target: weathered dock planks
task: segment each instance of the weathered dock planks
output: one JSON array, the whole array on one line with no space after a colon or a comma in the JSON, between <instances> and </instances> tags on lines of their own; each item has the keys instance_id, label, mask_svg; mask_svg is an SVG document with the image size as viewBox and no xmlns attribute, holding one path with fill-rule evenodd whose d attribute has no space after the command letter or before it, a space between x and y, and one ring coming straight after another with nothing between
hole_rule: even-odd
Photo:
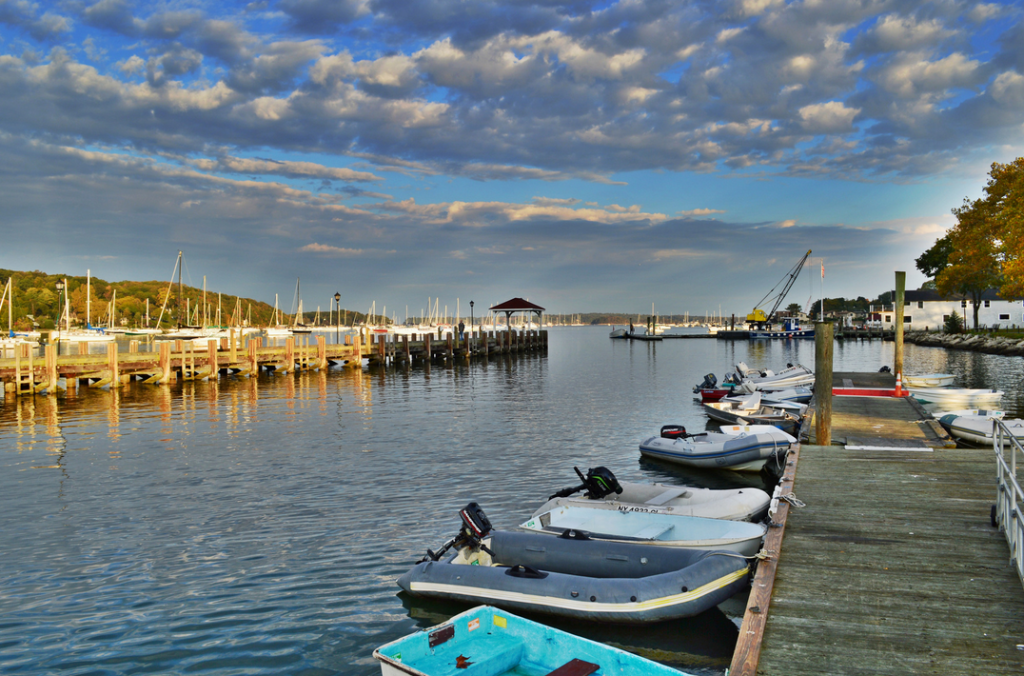
<instances>
[{"instance_id":1,"label":"weathered dock planks","mask_svg":"<svg viewBox=\"0 0 1024 676\"><path fill-rule=\"evenodd\" d=\"M289 373L299 370L326 368L334 363L361 368L364 359L373 365L456 359L532 351L547 350L547 331L502 331L467 334L461 337L449 335L433 340L431 335L393 336L367 333L346 336L344 344L327 344L323 336L299 336L286 339L283 346L264 346L262 338L239 340L233 336L200 344L189 341L159 342L148 344L150 351L140 351L137 341L130 343L128 352L120 352L116 343L106 343L106 354L90 354L87 343L77 343L78 354L57 355L56 345L46 345L42 356L34 355L25 344L10 358L0 359L0 377L5 395L26 395L56 392L59 387L71 384L118 387L136 380L146 383L161 384L177 380L207 379L229 374L254 375L262 370Z\"/></svg>"},{"instance_id":2,"label":"weathered dock planks","mask_svg":"<svg viewBox=\"0 0 1024 676\"><path fill-rule=\"evenodd\" d=\"M803 674L1024 674L1024 588L1010 561L1006 541L990 521L990 509L995 500L995 460L992 450L946 448L948 441L920 419L928 415L908 399L834 398L832 439L840 443L847 437L893 441L892 450L849 450L844 446L802 445L791 470L793 492L807 507L789 510L767 603L755 580L730 672L732 676L752 674L799 676ZM873 374L835 374L837 383L848 377L861 386L873 386Z\"/></svg>"}]
</instances>

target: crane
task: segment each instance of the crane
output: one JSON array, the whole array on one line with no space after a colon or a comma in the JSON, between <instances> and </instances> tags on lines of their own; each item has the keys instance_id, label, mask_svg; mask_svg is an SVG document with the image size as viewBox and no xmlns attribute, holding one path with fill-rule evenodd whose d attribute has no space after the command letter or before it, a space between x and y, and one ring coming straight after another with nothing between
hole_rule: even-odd
<instances>
[{"instance_id":1,"label":"crane","mask_svg":"<svg viewBox=\"0 0 1024 676\"><path fill-rule=\"evenodd\" d=\"M758 330L770 325L775 316L777 310L792 287L804 263L812 252L808 250L797 263L768 293L762 300L758 302L753 311L747 315L746 320L751 330ZM760 307L773 299L776 301L767 315ZM783 289L774 295L772 294L783 284Z\"/></svg>"}]
</instances>

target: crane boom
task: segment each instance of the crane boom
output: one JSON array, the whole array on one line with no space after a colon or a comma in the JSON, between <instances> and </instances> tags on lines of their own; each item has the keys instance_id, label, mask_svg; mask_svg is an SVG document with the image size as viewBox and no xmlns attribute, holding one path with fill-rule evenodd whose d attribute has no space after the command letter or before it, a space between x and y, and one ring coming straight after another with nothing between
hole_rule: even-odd
<instances>
[{"instance_id":1,"label":"crane boom","mask_svg":"<svg viewBox=\"0 0 1024 676\"><path fill-rule=\"evenodd\" d=\"M804 263L812 252L808 250L797 263L768 293L755 307L752 313L748 314L746 319L752 328L760 328L771 323L777 310L792 287ZM766 313L759 307L772 299L776 299L770 311ZM781 283L785 285L776 295L772 296Z\"/></svg>"}]
</instances>

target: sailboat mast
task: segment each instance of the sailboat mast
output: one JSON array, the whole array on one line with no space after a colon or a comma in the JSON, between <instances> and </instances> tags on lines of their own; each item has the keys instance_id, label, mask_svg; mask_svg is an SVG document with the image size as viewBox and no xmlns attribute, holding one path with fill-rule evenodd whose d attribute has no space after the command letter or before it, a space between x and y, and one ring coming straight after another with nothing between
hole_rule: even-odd
<instances>
[{"instance_id":1,"label":"sailboat mast","mask_svg":"<svg viewBox=\"0 0 1024 676\"><path fill-rule=\"evenodd\" d=\"M86 329L91 328L91 270L87 269L87 320Z\"/></svg>"},{"instance_id":2,"label":"sailboat mast","mask_svg":"<svg viewBox=\"0 0 1024 676\"><path fill-rule=\"evenodd\" d=\"M182 329L182 307L181 309L183 295L182 290L182 275L181 271L182 255L182 251L179 249L178 258L178 282L179 286L178 307L178 329Z\"/></svg>"}]
</instances>

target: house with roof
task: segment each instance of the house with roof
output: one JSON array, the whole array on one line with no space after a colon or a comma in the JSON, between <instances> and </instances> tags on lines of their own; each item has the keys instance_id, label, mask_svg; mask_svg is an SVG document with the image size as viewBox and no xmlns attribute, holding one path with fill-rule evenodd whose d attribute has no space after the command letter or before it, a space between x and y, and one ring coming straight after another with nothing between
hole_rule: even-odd
<instances>
[{"instance_id":1,"label":"house with roof","mask_svg":"<svg viewBox=\"0 0 1024 676\"><path fill-rule=\"evenodd\" d=\"M904 296L904 330L927 331L941 331L946 321L954 311L963 318L966 327L973 328L974 303L971 298L964 296L943 297L936 290L906 290ZM1000 297L995 289L988 289L981 296L978 317L978 328L1015 328L1024 327L1024 303L1021 299L1007 300ZM895 312L894 305L873 305L869 306L868 326L875 329L890 330L894 328Z\"/></svg>"}]
</instances>

